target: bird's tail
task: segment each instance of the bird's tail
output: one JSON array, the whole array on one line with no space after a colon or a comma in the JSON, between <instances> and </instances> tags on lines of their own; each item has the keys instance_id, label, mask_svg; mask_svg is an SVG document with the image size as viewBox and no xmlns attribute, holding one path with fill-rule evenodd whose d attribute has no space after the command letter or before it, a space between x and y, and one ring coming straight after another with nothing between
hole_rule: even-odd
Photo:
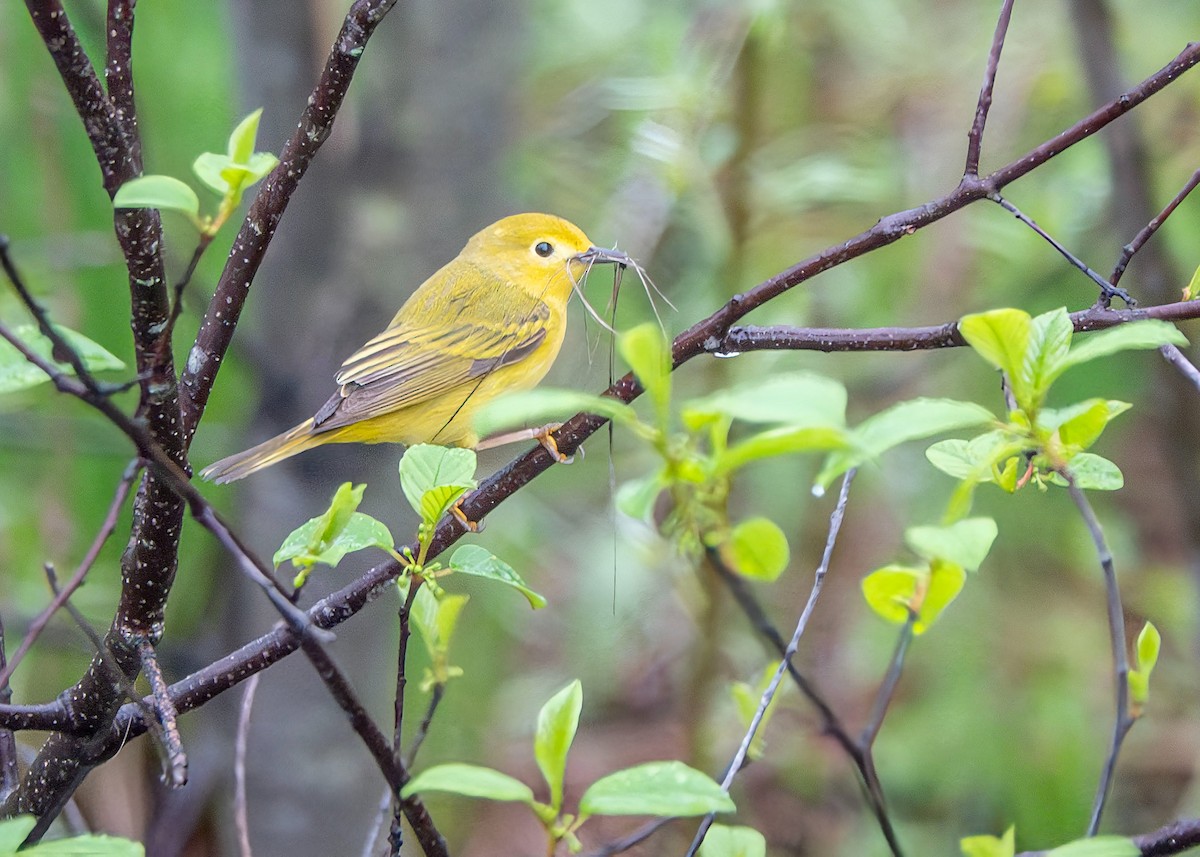
<instances>
[{"instance_id":1,"label":"bird's tail","mask_svg":"<svg viewBox=\"0 0 1200 857\"><path fill-rule=\"evenodd\" d=\"M231 482L327 441L329 437L311 433L313 421L309 419L290 430L242 452L229 456L210 465L201 472L202 478L220 484Z\"/></svg>"}]
</instances>

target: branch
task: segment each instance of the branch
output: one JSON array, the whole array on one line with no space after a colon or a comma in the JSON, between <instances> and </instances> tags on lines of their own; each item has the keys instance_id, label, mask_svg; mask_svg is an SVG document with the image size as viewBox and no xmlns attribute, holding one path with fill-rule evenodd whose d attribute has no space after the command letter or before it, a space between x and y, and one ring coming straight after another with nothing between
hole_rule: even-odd
<instances>
[{"instance_id":1,"label":"branch","mask_svg":"<svg viewBox=\"0 0 1200 857\"><path fill-rule=\"evenodd\" d=\"M1004 0L997 23L990 50L973 123L968 135L968 145L964 175L977 176L986 119L992 103L992 95L1000 57L1011 17L1014 0Z\"/></svg>"},{"instance_id":2,"label":"branch","mask_svg":"<svg viewBox=\"0 0 1200 857\"><path fill-rule=\"evenodd\" d=\"M287 206L316 153L328 137L369 38L396 0L356 0L350 8L294 133L281 152L279 163L264 181L231 248L228 259L196 337L180 382L182 390L181 413L185 444L189 445L204 411L217 374L229 346L252 283Z\"/></svg>"},{"instance_id":3,"label":"branch","mask_svg":"<svg viewBox=\"0 0 1200 857\"><path fill-rule=\"evenodd\" d=\"M1088 529L1103 571L1106 590L1107 612L1113 661L1115 701L1115 721L1110 747L1096 792L1087 832L1087 836L1094 836L1098 831L1104 807L1111 789L1118 756L1125 737L1135 721L1128 710L1128 664L1123 611L1112 554L1107 545L1100 523L1084 491L1080 489L1071 471L1065 467L1060 473L1067 481L1070 494Z\"/></svg>"},{"instance_id":4,"label":"branch","mask_svg":"<svg viewBox=\"0 0 1200 857\"><path fill-rule=\"evenodd\" d=\"M728 766L720 788L727 794L735 778L745 763L753 740L782 681L787 668L798 649L799 643L821 592L844 516L851 484L856 474L856 469L851 469L845 474L837 502L831 514L827 537L820 562L814 574L813 584L792 636L769 683L763 692L740 745ZM694 857L716 817L716 813L709 813L703 820L687 853L687 857ZM894 852L899 857L899 849Z\"/></svg>"}]
</instances>

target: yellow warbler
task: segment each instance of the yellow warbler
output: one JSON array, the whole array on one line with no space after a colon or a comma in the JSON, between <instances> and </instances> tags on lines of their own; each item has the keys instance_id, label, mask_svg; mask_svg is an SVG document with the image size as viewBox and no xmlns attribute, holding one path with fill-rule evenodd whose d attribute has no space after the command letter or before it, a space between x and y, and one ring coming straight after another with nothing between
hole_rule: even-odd
<instances>
[{"instance_id":1,"label":"yellow warbler","mask_svg":"<svg viewBox=\"0 0 1200 857\"><path fill-rule=\"evenodd\" d=\"M476 410L503 392L531 388L544 377L560 351L566 327L566 306L574 286L593 262L628 263L623 253L595 248L578 226L548 214L529 213L506 217L474 235L457 257L435 273L414 292L384 330L345 360L335 378L339 387L314 416L281 435L210 465L200 475L218 483L233 481L303 451L326 443L431 443L460 446L481 446L471 424ZM557 454L547 430L533 430L485 440L483 445L537 437Z\"/></svg>"}]
</instances>

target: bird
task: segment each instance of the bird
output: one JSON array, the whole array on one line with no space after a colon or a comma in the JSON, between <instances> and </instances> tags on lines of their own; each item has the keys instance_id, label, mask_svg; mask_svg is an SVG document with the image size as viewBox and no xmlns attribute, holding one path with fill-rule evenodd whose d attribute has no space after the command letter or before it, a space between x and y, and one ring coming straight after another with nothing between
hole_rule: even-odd
<instances>
[{"instance_id":1,"label":"bird","mask_svg":"<svg viewBox=\"0 0 1200 857\"><path fill-rule=\"evenodd\" d=\"M564 342L567 302L583 276L596 262L623 265L631 261L623 252L595 247L579 227L560 217L540 212L507 216L473 235L459 254L415 289L384 330L344 360L335 376L336 390L314 415L282 434L211 464L200 473L204 479L220 484L235 481L311 448L331 443L430 443L479 449L535 437L563 462L550 434L558 425L523 430L481 440L471 425L477 410L504 392L531 389L547 374Z\"/></svg>"}]
</instances>

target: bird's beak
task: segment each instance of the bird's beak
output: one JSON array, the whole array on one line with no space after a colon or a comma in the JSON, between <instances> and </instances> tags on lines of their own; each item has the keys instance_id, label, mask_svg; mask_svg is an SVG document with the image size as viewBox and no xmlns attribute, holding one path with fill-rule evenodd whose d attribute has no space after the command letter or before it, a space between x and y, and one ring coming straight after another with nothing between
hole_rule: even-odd
<instances>
[{"instance_id":1,"label":"bird's beak","mask_svg":"<svg viewBox=\"0 0 1200 857\"><path fill-rule=\"evenodd\" d=\"M594 247L573 256L571 261L578 261L587 265L604 264L613 264L623 268L633 265L634 263L631 257L622 251L613 249Z\"/></svg>"}]
</instances>

